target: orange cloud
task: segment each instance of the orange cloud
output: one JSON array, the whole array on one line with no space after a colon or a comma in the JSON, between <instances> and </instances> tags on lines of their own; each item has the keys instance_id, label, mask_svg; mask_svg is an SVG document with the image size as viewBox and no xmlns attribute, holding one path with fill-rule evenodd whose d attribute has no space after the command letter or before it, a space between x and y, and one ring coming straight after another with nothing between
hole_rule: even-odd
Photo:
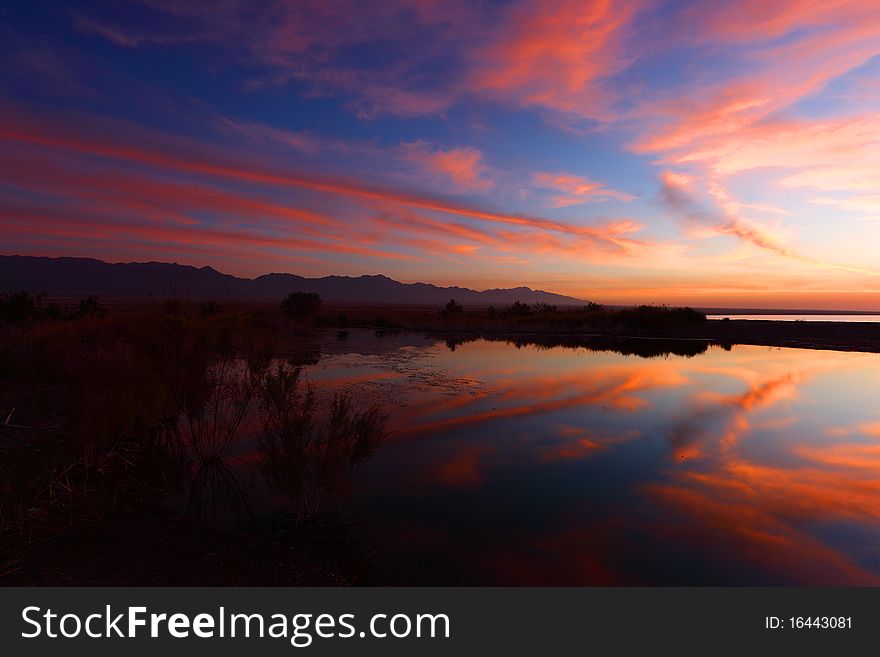
<instances>
[{"instance_id":1,"label":"orange cloud","mask_svg":"<svg viewBox=\"0 0 880 657\"><path fill-rule=\"evenodd\" d=\"M69 195L103 204L145 210L151 207L156 215L180 218L184 223L195 224L200 222L185 215L189 212L207 211L246 218L250 221L266 217L297 225L298 229L326 235L330 228L340 229L343 225L337 218L266 198L252 192L241 192L188 181L184 182L170 181L124 169L94 168L81 161L67 161L50 153L24 154L18 153L11 157L0 153L0 173L5 181L30 190Z\"/></svg>"},{"instance_id":2,"label":"orange cloud","mask_svg":"<svg viewBox=\"0 0 880 657\"><path fill-rule=\"evenodd\" d=\"M642 0L556 0L540 3L519 0L500 7L483 7L475 2L400 0L375 5L351 5L342 13L316 1L272 2L266 11L254 14L243 1L230 0L210 6L173 7L154 3L149 9L162 14L156 22L100 19L75 13L76 28L85 33L100 36L121 47L174 46L196 43L237 44L261 65L262 73L248 82L254 88L295 82L306 85L313 93L351 95L351 106L363 119L383 114L406 117L443 114L451 105L473 96L594 118L608 113L610 96L601 84L602 79L624 68L630 55L622 42ZM350 60L351 50L377 44L399 55L380 68L359 66ZM424 70L451 62L463 73L452 80L424 84Z\"/></svg>"},{"instance_id":3,"label":"orange cloud","mask_svg":"<svg viewBox=\"0 0 880 657\"><path fill-rule=\"evenodd\" d=\"M556 190L564 193L552 198L552 206L559 207L574 205L595 200L606 200L611 199L625 202L634 200L635 196L609 188L602 183L594 182L584 177L566 173L552 173L540 172L532 175L533 182L537 187Z\"/></svg>"},{"instance_id":4,"label":"orange cloud","mask_svg":"<svg viewBox=\"0 0 880 657\"><path fill-rule=\"evenodd\" d=\"M482 152L472 147L464 147L448 149L434 149L424 142L414 142L402 145L404 158L417 164L431 174L437 174L452 182L462 191L484 191L492 187L494 183L488 176L488 169L482 160Z\"/></svg>"},{"instance_id":5,"label":"orange cloud","mask_svg":"<svg viewBox=\"0 0 880 657\"><path fill-rule=\"evenodd\" d=\"M706 85L695 84L683 89L677 87L671 97L643 104L638 115L648 121L646 132L633 146L637 152L667 153L683 149L699 153L706 147L736 149L736 138L741 131L759 127L760 123L821 89L830 81L860 66L880 53L877 35L880 30L880 11L875 7L867 11L865 3L855 0L818 7L814 2L800 12L797 2L783 8L772 5L753 13L778 18L779 34L768 33L761 39L762 30L735 32L763 42L741 55L747 71ZM738 13L745 22L750 21L752 12L726 8L725 4L712 4L695 13L701 28L689 31L695 41L724 39L728 13ZM782 35L791 37L781 44L765 40ZM826 21L828 8L837 20Z\"/></svg>"},{"instance_id":6,"label":"orange cloud","mask_svg":"<svg viewBox=\"0 0 880 657\"><path fill-rule=\"evenodd\" d=\"M832 427L828 429L828 435L838 437L844 437L855 434L862 434L874 438L880 438L880 420L876 421L859 423L853 425Z\"/></svg>"},{"instance_id":7,"label":"orange cloud","mask_svg":"<svg viewBox=\"0 0 880 657\"><path fill-rule=\"evenodd\" d=\"M640 3L628 1L597 0L583 1L558 0L552 2L522 3L512 6L497 28L471 55L473 69L467 79L466 87L470 92L500 98L527 107L536 107L586 117L606 116L610 110L609 94L600 84L603 79L621 70L627 60L621 41Z\"/></svg>"},{"instance_id":8,"label":"orange cloud","mask_svg":"<svg viewBox=\"0 0 880 657\"><path fill-rule=\"evenodd\" d=\"M739 43L758 42L785 36L797 30L820 29L829 30L850 29L878 19L876 7L858 0L838 0L831 2L820 0L790 0L784 3L767 3L760 0L744 0L740 2L709 5L698 3L683 12L685 19L694 21L701 29L688 32L691 39L714 42Z\"/></svg>"},{"instance_id":9,"label":"orange cloud","mask_svg":"<svg viewBox=\"0 0 880 657\"><path fill-rule=\"evenodd\" d=\"M446 257L493 258L496 252L553 253L572 258L603 251L611 258L622 248L630 251L643 246L622 236L639 228L627 222L618 221L595 227L595 235L607 234L608 238L563 238L533 230L503 231L430 218L390 204L387 212L377 215L356 207L345 211L319 212L301 207L302 199L295 203L288 198L268 195L263 187L249 187L245 192L228 185L220 186L210 179L192 180L186 177L171 181L159 175L147 175L125 166L110 168L48 149L0 155L0 172L7 183L29 191L76 199L81 207L94 207L99 214L115 208L119 213L118 221L124 224L129 216L162 224L177 224L204 231L209 241L212 226L233 229L245 224L254 236L254 231L311 236L320 240L359 240L370 244L381 238L386 244L408 247ZM211 213L214 219L208 223L199 218L204 213ZM378 255L378 251L363 250L362 255ZM383 232L377 235L372 226L378 226ZM339 250L331 246L328 251Z\"/></svg>"},{"instance_id":10,"label":"orange cloud","mask_svg":"<svg viewBox=\"0 0 880 657\"><path fill-rule=\"evenodd\" d=\"M849 469L866 469L876 472L880 466L880 444L845 444L843 445L824 445L820 447L808 446L800 446L795 449L796 454L819 464Z\"/></svg>"},{"instance_id":11,"label":"orange cloud","mask_svg":"<svg viewBox=\"0 0 880 657\"><path fill-rule=\"evenodd\" d=\"M623 247L628 255L633 256L641 253L654 255L655 245L628 239L622 236L642 228L629 221L612 221L595 226L616 244L612 248L604 241L590 237L574 238L562 238L545 232L530 230L490 230L481 226L474 227L458 222L442 221L414 212L387 212L372 217L372 223L395 234L381 233L390 240L403 233L431 236L424 243L439 245L452 238L465 242L457 245L458 251L472 253L475 257L488 258L508 257L485 251L488 249L504 253L517 252L531 258L546 255L578 261L588 254L594 262L619 261L619 249Z\"/></svg>"},{"instance_id":12,"label":"orange cloud","mask_svg":"<svg viewBox=\"0 0 880 657\"><path fill-rule=\"evenodd\" d=\"M619 225L609 230L537 217L493 212L422 195L366 185L341 178L322 177L269 168L265 164L233 162L223 153L208 153L202 144L146 135L139 141L121 137L115 138L108 133L106 122L94 131L83 125L65 130L59 129L58 122L51 125L17 114L0 114L3 120L0 130L0 139L125 161L162 170L229 179L250 183L288 188L299 188L321 193L344 196L360 200L396 204L493 223L498 223L584 238L624 255L635 240L621 239Z\"/></svg>"},{"instance_id":13,"label":"orange cloud","mask_svg":"<svg viewBox=\"0 0 880 657\"><path fill-rule=\"evenodd\" d=\"M374 249L349 243L312 240L289 236L275 236L258 233L252 230L186 226L176 225L172 227L138 221L120 221L118 216L93 207L79 207L66 204L63 208L37 207L7 203L0 207L0 224L7 230L21 234L56 235L83 238L92 238L112 241L120 237L126 239L137 236L158 246L169 244L210 245L220 247L248 246L257 248L276 247L305 251L343 253L394 259L411 259L412 256ZM39 225L39 231L34 230L35 225Z\"/></svg>"}]
</instances>

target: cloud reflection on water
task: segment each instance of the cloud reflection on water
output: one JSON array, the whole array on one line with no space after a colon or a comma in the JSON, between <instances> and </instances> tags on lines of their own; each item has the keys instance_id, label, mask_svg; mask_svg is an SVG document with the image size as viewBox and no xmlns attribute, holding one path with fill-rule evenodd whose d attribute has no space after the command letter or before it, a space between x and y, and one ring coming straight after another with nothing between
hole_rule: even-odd
<instances>
[{"instance_id":1,"label":"cloud reflection on water","mask_svg":"<svg viewBox=\"0 0 880 657\"><path fill-rule=\"evenodd\" d=\"M392 438L367 469L358 493L369 536L404 561L421 564L472 583L579 584L880 584L880 449L870 397L878 381L878 355L739 346L729 350L714 347L695 357L643 358L590 349L519 347L502 342L475 341L448 350L442 342L428 343L419 358L395 372L400 384L391 414ZM323 367L357 369L357 355L328 358ZM365 377L381 364L381 358L364 367ZM458 391L442 382L470 382Z\"/></svg>"}]
</instances>

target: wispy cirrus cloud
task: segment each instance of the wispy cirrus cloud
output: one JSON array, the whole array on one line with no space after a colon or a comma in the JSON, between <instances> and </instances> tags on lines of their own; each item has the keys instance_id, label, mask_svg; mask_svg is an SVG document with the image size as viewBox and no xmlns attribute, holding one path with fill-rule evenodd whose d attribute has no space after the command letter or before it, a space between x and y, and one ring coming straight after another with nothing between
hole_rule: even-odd
<instances>
[{"instance_id":1,"label":"wispy cirrus cloud","mask_svg":"<svg viewBox=\"0 0 880 657\"><path fill-rule=\"evenodd\" d=\"M691 6L681 12L679 19L692 27L682 38L693 47L730 53L727 64L705 79L676 86L638 108L641 136L630 145L635 152L658 156L662 164L690 172L715 199L725 219L710 222L719 233L730 234L780 256L821 267L872 274L873 268L859 264L830 264L790 245L778 235L780 226L787 226L787 233L804 232L797 216L770 203L754 203L737 198L728 182L733 178L761 170L767 172L762 186L765 197L782 196L809 211L811 197L791 191L836 191L836 198L823 197L825 206L851 210L867 206L854 195L876 189L876 173L880 160L876 138L878 118L869 112L813 117L802 109L804 103L821 96L827 87L880 56L880 9L873 5L852 1L828 3L806 0L776 5L749 2ZM663 195L668 205L675 205L675 192L664 179ZM753 216L769 212L783 218L770 224ZM775 194L772 188L790 190Z\"/></svg>"},{"instance_id":2,"label":"wispy cirrus cloud","mask_svg":"<svg viewBox=\"0 0 880 657\"><path fill-rule=\"evenodd\" d=\"M726 200L724 190L714 190L713 196L717 205L713 207L697 200L689 178L673 173L666 172L662 176L662 187L660 197L665 206L669 209L692 230L691 234L695 236L727 235L735 237L764 251L801 263L832 270L876 276L880 275L880 270L868 267L859 267L825 261L802 254L787 243L782 235L770 231L763 224L744 218L732 210L738 205L734 201L732 207Z\"/></svg>"},{"instance_id":3,"label":"wispy cirrus cloud","mask_svg":"<svg viewBox=\"0 0 880 657\"><path fill-rule=\"evenodd\" d=\"M864 64L880 53L880 8L856 0L828 3L800 0L779 6L765 5L759 3L699 4L682 12L682 24L692 26L684 38L698 47L724 48L749 44L747 48L732 51L731 64L702 81L675 86L644 104L638 113L648 130L633 144L636 151L670 153L680 149L700 151L703 140L720 140L756 126L762 121L820 91L830 82Z\"/></svg>"},{"instance_id":4,"label":"wispy cirrus cloud","mask_svg":"<svg viewBox=\"0 0 880 657\"><path fill-rule=\"evenodd\" d=\"M551 204L555 207L562 207L594 201L613 200L627 202L636 199L633 195L607 187L604 183L596 182L584 177L568 173L557 173L539 172L532 175L533 184L537 187L545 189L551 189L561 193L551 197Z\"/></svg>"},{"instance_id":5,"label":"wispy cirrus cloud","mask_svg":"<svg viewBox=\"0 0 880 657\"><path fill-rule=\"evenodd\" d=\"M199 42L221 44L239 49L266 69L251 85L276 85L296 81L308 84L310 94L349 94L352 106L363 119L385 114L400 116L438 115L470 96L589 118L607 116L612 95L600 82L626 67L634 51L623 47L627 29L645 2L630 0L620 2L559 0L539 4L521 0L498 8L475 3L404 0L370 5L350 4L343 10L323 2L274 0L256 9L243 1L227 0L215 6L211 4L176 5L153 1L141 3L164 18L151 28L120 11L115 16L98 18L84 12L75 15L77 29L124 47L171 46ZM349 56L355 48L375 55L353 63ZM435 74L452 63L461 71L460 75Z\"/></svg>"},{"instance_id":6,"label":"wispy cirrus cloud","mask_svg":"<svg viewBox=\"0 0 880 657\"><path fill-rule=\"evenodd\" d=\"M736 216L727 214L699 202L694 195L691 178L672 172L664 172L661 176L662 185L661 192L661 200L677 217L686 222L690 228L710 234L727 234L743 239L760 248L788 258L798 257L793 251L785 245L781 238L772 234L755 224L751 224Z\"/></svg>"},{"instance_id":7,"label":"wispy cirrus cloud","mask_svg":"<svg viewBox=\"0 0 880 657\"><path fill-rule=\"evenodd\" d=\"M633 237L641 226L629 220L583 223L499 212L452 201L447 198L324 175L305 174L281 168L277 163L237 157L234 153L194 141L143 130L129 124L66 118L51 121L6 109L0 138L11 150L0 155L0 171L6 184L53 201L0 201L4 224L23 236L29 225L81 235L84 240L101 234L105 240L136 235L155 243L194 244L201 234L204 244L216 247L238 243L249 248L350 254L378 261L420 259L430 254L472 259L507 257L541 257L552 254L565 258L625 259L648 248L648 243ZM481 184L479 162L467 149L435 151L419 144L419 156L427 155L426 168L465 186Z\"/></svg>"}]
</instances>

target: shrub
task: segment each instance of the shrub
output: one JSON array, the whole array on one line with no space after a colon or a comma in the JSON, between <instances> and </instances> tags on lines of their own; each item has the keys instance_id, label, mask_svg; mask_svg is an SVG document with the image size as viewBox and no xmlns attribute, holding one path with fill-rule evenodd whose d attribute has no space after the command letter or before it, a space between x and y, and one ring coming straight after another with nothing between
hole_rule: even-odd
<instances>
[{"instance_id":1,"label":"shrub","mask_svg":"<svg viewBox=\"0 0 880 657\"><path fill-rule=\"evenodd\" d=\"M464 313L464 309L462 305L458 304L454 299L451 299L440 313L444 317L453 317L462 315Z\"/></svg>"},{"instance_id":2,"label":"shrub","mask_svg":"<svg viewBox=\"0 0 880 657\"><path fill-rule=\"evenodd\" d=\"M326 417L319 420L314 388L300 385L300 369L279 361L267 372L262 393L263 430L259 444L264 456L263 469L271 485L283 493L294 506L294 513L301 518L316 517L338 504L345 495L357 468L370 458L385 434L386 416L377 405L362 411L356 410L351 396L337 393L331 400Z\"/></svg>"},{"instance_id":3,"label":"shrub","mask_svg":"<svg viewBox=\"0 0 880 657\"><path fill-rule=\"evenodd\" d=\"M81 317L92 317L105 314L106 310L99 302L97 297L93 296L88 296L87 298L80 300L75 312L76 316Z\"/></svg>"},{"instance_id":4,"label":"shrub","mask_svg":"<svg viewBox=\"0 0 880 657\"><path fill-rule=\"evenodd\" d=\"M517 300L511 305L504 309L504 313L516 317L524 317L532 314L532 308L528 305Z\"/></svg>"},{"instance_id":5,"label":"shrub","mask_svg":"<svg viewBox=\"0 0 880 657\"><path fill-rule=\"evenodd\" d=\"M281 303L281 309L284 315L292 319L299 321L310 319L316 315L322 305L322 301L319 295L315 293L297 291L289 294Z\"/></svg>"},{"instance_id":6,"label":"shrub","mask_svg":"<svg viewBox=\"0 0 880 657\"><path fill-rule=\"evenodd\" d=\"M37 317L40 311L42 296L34 297L25 289L19 292L0 296L0 319L10 323L15 323L29 320Z\"/></svg>"}]
</instances>

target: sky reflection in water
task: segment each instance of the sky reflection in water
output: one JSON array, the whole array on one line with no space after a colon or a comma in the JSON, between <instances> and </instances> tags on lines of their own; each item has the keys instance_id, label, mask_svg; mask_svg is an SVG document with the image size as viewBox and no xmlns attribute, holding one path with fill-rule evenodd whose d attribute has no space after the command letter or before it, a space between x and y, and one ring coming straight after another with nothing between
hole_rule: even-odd
<instances>
[{"instance_id":1,"label":"sky reflection in water","mask_svg":"<svg viewBox=\"0 0 880 657\"><path fill-rule=\"evenodd\" d=\"M362 400L379 399L387 403L392 434L358 479L353 499L365 539L414 577L441 582L541 585L686 584L880 584L880 408L876 404L880 355L741 346L726 350L715 345L699 355L649 358L584 348L520 346L501 341L472 341L449 348L444 341L408 336L386 339L382 348L355 334L308 370L308 377L321 387L350 386Z\"/></svg>"}]
</instances>

